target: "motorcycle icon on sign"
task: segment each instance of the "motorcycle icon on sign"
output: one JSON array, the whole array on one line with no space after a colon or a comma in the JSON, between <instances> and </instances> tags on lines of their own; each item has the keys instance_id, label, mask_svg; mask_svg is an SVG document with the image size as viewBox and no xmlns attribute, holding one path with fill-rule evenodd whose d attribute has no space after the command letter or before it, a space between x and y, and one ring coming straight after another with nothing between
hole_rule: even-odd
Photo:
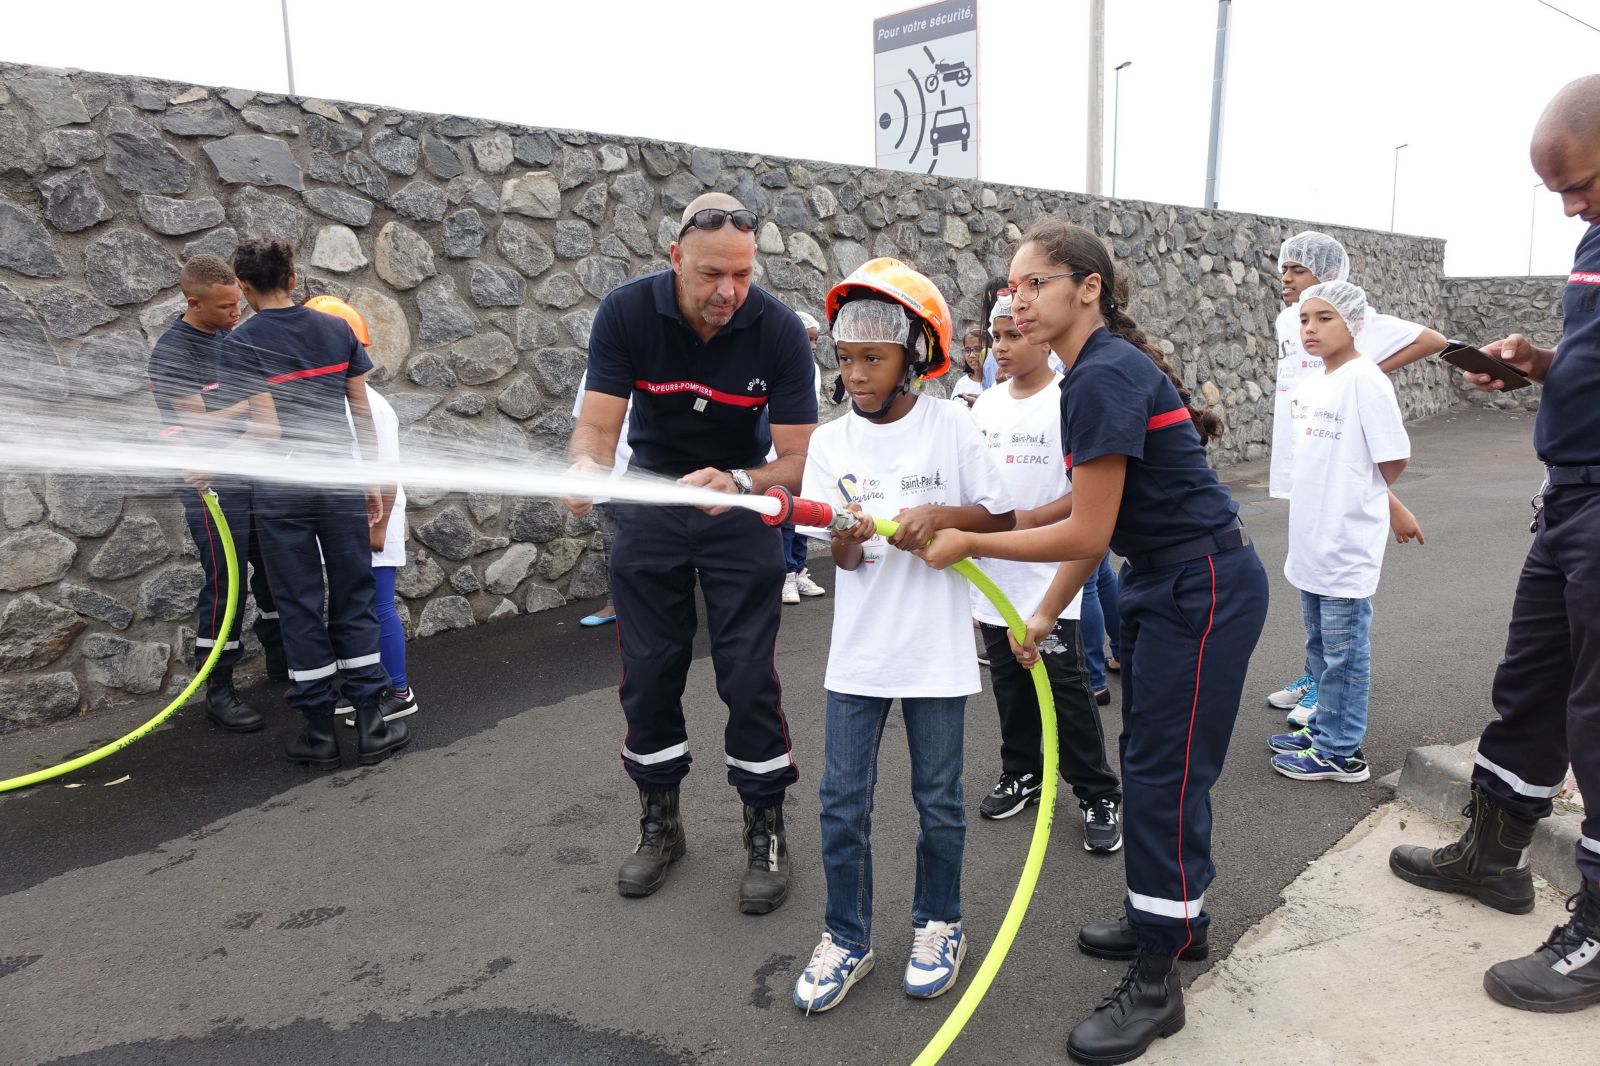
<instances>
[{"instance_id":1,"label":"motorcycle icon on sign","mask_svg":"<svg viewBox=\"0 0 1600 1066\"><path fill-rule=\"evenodd\" d=\"M964 106L937 111L928 137L934 156L938 156L941 144L949 144L955 141L960 141L960 150L965 153L969 148L970 126Z\"/></svg>"},{"instance_id":2,"label":"motorcycle icon on sign","mask_svg":"<svg viewBox=\"0 0 1600 1066\"><path fill-rule=\"evenodd\" d=\"M972 76L971 68L963 61L952 63L939 61L925 45L923 49L934 69L926 78L925 85L929 92L938 92L941 81L954 82L957 86L964 87L970 83Z\"/></svg>"}]
</instances>

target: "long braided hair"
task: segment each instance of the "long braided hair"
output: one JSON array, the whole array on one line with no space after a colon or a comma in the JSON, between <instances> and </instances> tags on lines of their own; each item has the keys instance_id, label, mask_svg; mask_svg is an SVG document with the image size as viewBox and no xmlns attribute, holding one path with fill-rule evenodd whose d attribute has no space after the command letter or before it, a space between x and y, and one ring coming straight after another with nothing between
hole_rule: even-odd
<instances>
[{"instance_id":1,"label":"long braided hair","mask_svg":"<svg viewBox=\"0 0 1600 1066\"><path fill-rule=\"evenodd\" d=\"M1225 427L1222 416L1214 410L1196 405L1180 377L1163 354L1127 312L1129 289L1126 279L1115 273L1111 256L1100 239L1087 229L1064 220L1046 217L1035 221L1022 236L1019 245L1037 243L1051 261L1082 275L1097 274L1101 277L1099 311L1108 329L1145 353L1167 376L1187 408L1203 443L1221 438Z\"/></svg>"}]
</instances>

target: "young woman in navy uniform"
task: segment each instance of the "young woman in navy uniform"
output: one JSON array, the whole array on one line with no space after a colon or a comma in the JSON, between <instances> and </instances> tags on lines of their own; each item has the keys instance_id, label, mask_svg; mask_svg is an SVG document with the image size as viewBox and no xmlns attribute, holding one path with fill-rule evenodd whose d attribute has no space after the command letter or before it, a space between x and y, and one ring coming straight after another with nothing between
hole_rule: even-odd
<instances>
[{"instance_id":1,"label":"young woman in navy uniform","mask_svg":"<svg viewBox=\"0 0 1600 1066\"><path fill-rule=\"evenodd\" d=\"M1065 604L1094 572L1108 547L1126 560L1120 582L1123 664L1122 768L1127 881L1126 918L1088 924L1079 933L1079 949L1096 957L1134 960L1126 978L1069 1036L1068 1053L1082 1063L1122 1063L1138 1057L1155 1039L1181 1030L1185 1011L1175 959L1205 957L1208 917L1202 901L1212 879L1210 790L1222 769L1251 655L1265 623L1268 581L1230 497L1206 459L1205 443L1222 433L1218 415L1193 408L1177 376L1116 299L1113 262L1097 236L1062 220L1043 219L1026 231L1009 270L1016 327L1034 343L1049 346L1067 366L1062 392L1063 451L1073 476L1072 513L1059 524L995 535L941 531L922 555L940 567L967 556L1064 562L1042 604L1017 606L1033 613L1017 659L1029 668Z\"/></svg>"}]
</instances>

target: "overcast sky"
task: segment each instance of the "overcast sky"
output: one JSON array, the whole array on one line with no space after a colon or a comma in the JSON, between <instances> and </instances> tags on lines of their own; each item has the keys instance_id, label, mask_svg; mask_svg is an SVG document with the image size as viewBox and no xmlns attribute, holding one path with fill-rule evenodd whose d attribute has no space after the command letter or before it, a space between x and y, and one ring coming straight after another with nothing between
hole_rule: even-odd
<instances>
[{"instance_id":1,"label":"overcast sky","mask_svg":"<svg viewBox=\"0 0 1600 1066\"><path fill-rule=\"evenodd\" d=\"M1534 273L1566 273L1583 225L1563 218L1556 195L1535 190L1527 140L1542 106L1562 84L1600 69L1600 34L1532 0L1338 0L1234 0L1220 195L1221 208L1388 229L1396 145L1401 144L1395 228L1448 239L1446 267L1452 275L1521 274L1528 270L1531 225ZM873 162L872 19L914 5L906 0L611 0L476 0L458 7L431 0L288 0L297 86L302 94L858 164ZM216 5L132 5L123 0L72 0L70 28L54 4L7 4L0 59L277 91L286 89L279 0L242 0ZM1087 0L977 0L980 30L980 138L982 178L1070 190L1085 188ZM1123 61L1118 192L1123 196L1194 206L1203 200L1216 4L1207 0L1107 0L1106 157L1110 174L1112 67ZM1551 0L1581 20L1600 27L1600 0Z\"/></svg>"}]
</instances>

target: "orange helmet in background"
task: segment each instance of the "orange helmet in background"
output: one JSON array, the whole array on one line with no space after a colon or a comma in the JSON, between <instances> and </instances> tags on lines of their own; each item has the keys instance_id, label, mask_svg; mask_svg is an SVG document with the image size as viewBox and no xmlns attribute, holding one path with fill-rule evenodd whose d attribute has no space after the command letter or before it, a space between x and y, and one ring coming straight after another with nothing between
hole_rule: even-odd
<instances>
[{"instance_id":1,"label":"orange helmet in background","mask_svg":"<svg viewBox=\"0 0 1600 1066\"><path fill-rule=\"evenodd\" d=\"M907 333L903 343L912 359L911 370L916 377L937 378L949 369L954 325L948 303L935 285L924 275L900 260L881 256L866 262L826 294L825 310L831 330L842 306L854 299L868 297L892 300L904 309L907 320ZM920 346L916 343L919 338L925 342Z\"/></svg>"},{"instance_id":2,"label":"orange helmet in background","mask_svg":"<svg viewBox=\"0 0 1600 1066\"><path fill-rule=\"evenodd\" d=\"M306 301L304 306L309 309L343 319L350 327L361 344L369 348L372 342L368 328L363 316L346 302L332 295L318 295Z\"/></svg>"}]
</instances>

